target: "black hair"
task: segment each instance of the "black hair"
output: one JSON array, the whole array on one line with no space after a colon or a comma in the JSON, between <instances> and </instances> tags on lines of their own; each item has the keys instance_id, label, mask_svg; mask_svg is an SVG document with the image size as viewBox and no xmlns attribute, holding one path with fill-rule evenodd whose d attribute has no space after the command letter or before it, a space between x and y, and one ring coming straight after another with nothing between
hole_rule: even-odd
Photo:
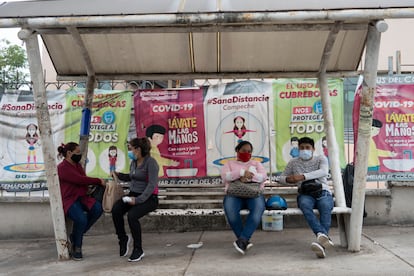
<instances>
[{"instance_id":1,"label":"black hair","mask_svg":"<svg viewBox=\"0 0 414 276\"><path fill-rule=\"evenodd\" d=\"M299 145L304 144L310 144L314 149L314 140L312 138L308 137L303 137L299 139Z\"/></svg>"},{"instance_id":2,"label":"black hair","mask_svg":"<svg viewBox=\"0 0 414 276\"><path fill-rule=\"evenodd\" d=\"M252 144L248 141L244 141L246 140L239 142L239 144L235 147L235 151L238 152L243 146L247 144L250 145L252 151L253 153L253 148Z\"/></svg>"},{"instance_id":3,"label":"black hair","mask_svg":"<svg viewBox=\"0 0 414 276\"><path fill-rule=\"evenodd\" d=\"M152 137L154 133L158 133L163 135L167 132L166 131L165 127L164 127L160 125L155 124L150 126L146 129L146 137L152 138Z\"/></svg>"},{"instance_id":4,"label":"black hair","mask_svg":"<svg viewBox=\"0 0 414 276\"><path fill-rule=\"evenodd\" d=\"M63 144L63 142L57 149L58 153L58 157L61 157L66 158L67 152L70 151L72 152L80 145L74 142L68 142L67 144Z\"/></svg>"},{"instance_id":5,"label":"black hair","mask_svg":"<svg viewBox=\"0 0 414 276\"><path fill-rule=\"evenodd\" d=\"M294 141L298 141L299 140L298 137L294 136L295 137L291 137L290 141L293 142Z\"/></svg>"},{"instance_id":6,"label":"black hair","mask_svg":"<svg viewBox=\"0 0 414 276\"><path fill-rule=\"evenodd\" d=\"M115 145L111 145L108 149L108 157L111 157L110 151L112 150L116 150L117 151L117 148ZM117 152L116 153L115 157L117 157Z\"/></svg>"},{"instance_id":7,"label":"black hair","mask_svg":"<svg viewBox=\"0 0 414 276\"><path fill-rule=\"evenodd\" d=\"M380 120L376 119L372 119L372 126L374 127L381 128L383 124L382 123Z\"/></svg>"},{"instance_id":8,"label":"black hair","mask_svg":"<svg viewBox=\"0 0 414 276\"><path fill-rule=\"evenodd\" d=\"M141 155L144 157L150 154L151 145L150 142L147 137L142 137L144 138L136 138L132 139L129 143L130 146L136 149L139 148L141 149Z\"/></svg>"}]
</instances>

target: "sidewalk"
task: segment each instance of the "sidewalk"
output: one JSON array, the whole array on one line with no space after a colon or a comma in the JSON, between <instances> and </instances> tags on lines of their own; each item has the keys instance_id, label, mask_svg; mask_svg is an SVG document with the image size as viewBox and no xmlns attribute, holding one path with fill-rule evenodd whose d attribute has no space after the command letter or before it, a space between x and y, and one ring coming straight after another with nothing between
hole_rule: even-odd
<instances>
[{"instance_id":1,"label":"sidewalk","mask_svg":"<svg viewBox=\"0 0 414 276\"><path fill-rule=\"evenodd\" d=\"M243 256L236 252L232 244L234 238L231 231L205 231L178 233L143 233L145 257L139 262L133 263L127 262L127 257L119 258L117 241L115 235L84 236L84 261L57 261L56 246L53 239L9 240L0 241L0 275L152 275L160 276L167 275L314 275L414 275L414 227L372 226L364 226L360 252L353 253L337 245L328 251L326 259L318 259L310 249L310 244L314 239L309 228L289 228L279 232L256 231L252 239L254 246ZM333 242L339 243L338 229L332 228L331 235ZM187 245L203 242L203 246L198 249L189 249Z\"/></svg>"}]
</instances>

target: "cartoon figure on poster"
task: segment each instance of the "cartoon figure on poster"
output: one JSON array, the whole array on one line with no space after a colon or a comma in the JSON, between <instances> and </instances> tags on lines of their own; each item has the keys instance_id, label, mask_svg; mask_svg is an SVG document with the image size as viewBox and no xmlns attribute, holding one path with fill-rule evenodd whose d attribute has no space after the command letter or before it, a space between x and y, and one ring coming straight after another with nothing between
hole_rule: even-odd
<instances>
[{"instance_id":1,"label":"cartoon figure on poster","mask_svg":"<svg viewBox=\"0 0 414 276\"><path fill-rule=\"evenodd\" d=\"M159 171L159 177L165 176L164 175L164 171L163 167L166 166L175 166L173 167L179 166L180 162L176 160L171 159L161 156L161 153L158 147L163 141L166 132L166 128L160 125L154 124L155 125L150 125L146 130L146 136L149 140L151 144L151 148L150 153L152 157L156 160L160 168Z\"/></svg>"},{"instance_id":2,"label":"cartoon figure on poster","mask_svg":"<svg viewBox=\"0 0 414 276\"><path fill-rule=\"evenodd\" d=\"M117 147L115 145L111 145L108 150L109 168L110 173L116 171L117 154Z\"/></svg>"},{"instance_id":3,"label":"cartoon figure on poster","mask_svg":"<svg viewBox=\"0 0 414 276\"><path fill-rule=\"evenodd\" d=\"M37 168L37 164L36 149L35 145L38 143L39 137L38 132L37 134L38 129L37 125L32 123L30 123L26 128L27 131L25 137L26 141L28 144L27 161L26 168L29 168L31 163L31 157L33 157L33 163L32 163L34 168Z\"/></svg>"},{"instance_id":4,"label":"cartoon figure on poster","mask_svg":"<svg viewBox=\"0 0 414 276\"><path fill-rule=\"evenodd\" d=\"M245 118L241 116L236 116L234 119L234 125L233 130L225 132L226 134L228 133L232 133L241 140L239 140L237 141L243 141L240 139L242 139L245 134L249 132L254 132L254 130L250 130L246 128Z\"/></svg>"},{"instance_id":5,"label":"cartoon figure on poster","mask_svg":"<svg viewBox=\"0 0 414 276\"><path fill-rule=\"evenodd\" d=\"M222 158L213 161L214 164L221 166L234 157L234 146L244 140L249 140L254 146L258 155L251 158L264 163L270 160L266 157L262 156L267 135L262 124L255 115L245 112L235 112L225 116L219 124L218 124L215 136L216 146L219 153ZM248 129L249 125L255 126L256 129ZM228 128L234 128L230 132ZM229 134L235 134L233 135L227 135Z\"/></svg>"},{"instance_id":6,"label":"cartoon figure on poster","mask_svg":"<svg viewBox=\"0 0 414 276\"><path fill-rule=\"evenodd\" d=\"M290 139L291 148L290 153L290 155L292 158L299 157L299 150L298 141L299 141L298 137L295 136Z\"/></svg>"},{"instance_id":7,"label":"cartoon figure on poster","mask_svg":"<svg viewBox=\"0 0 414 276\"><path fill-rule=\"evenodd\" d=\"M378 149L375 142L374 137L378 135L382 126L383 125L381 121L377 119L373 119L372 121L370 145L368 161L368 172L379 172L380 166L380 161L379 157L396 157L398 153L391 151L393 152L389 151Z\"/></svg>"}]
</instances>

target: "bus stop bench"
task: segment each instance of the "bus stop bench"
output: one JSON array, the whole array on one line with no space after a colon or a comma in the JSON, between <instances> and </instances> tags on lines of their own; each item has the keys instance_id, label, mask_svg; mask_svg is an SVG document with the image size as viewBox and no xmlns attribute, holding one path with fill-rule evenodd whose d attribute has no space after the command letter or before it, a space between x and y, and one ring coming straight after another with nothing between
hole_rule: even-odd
<instances>
[{"instance_id":1,"label":"bus stop bench","mask_svg":"<svg viewBox=\"0 0 414 276\"><path fill-rule=\"evenodd\" d=\"M222 205L225 194L224 189L222 184L201 184L197 185L187 184L175 185L168 184L159 186L159 208L149 213L150 216L224 216L224 211ZM284 215L282 216L303 215L302 211L298 208L296 202L297 188L290 186L283 186L279 184L272 184L268 183L265 185L264 196L267 198L273 195L280 195L286 199L288 206L287 210L265 210L264 214L270 215L274 213ZM347 234L349 229L344 226L349 224L350 215L352 211L351 208L335 206L331 212L337 217L341 243L342 246L347 246ZM241 210L241 215L247 215L249 210ZM315 208L314 213L319 214Z\"/></svg>"}]
</instances>

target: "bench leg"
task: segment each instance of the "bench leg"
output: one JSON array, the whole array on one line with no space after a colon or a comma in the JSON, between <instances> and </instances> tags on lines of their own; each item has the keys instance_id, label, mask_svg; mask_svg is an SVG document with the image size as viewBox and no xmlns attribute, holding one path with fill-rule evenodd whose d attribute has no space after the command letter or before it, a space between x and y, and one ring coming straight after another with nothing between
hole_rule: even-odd
<instances>
[{"instance_id":1,"label":"bench leg","mask_svg":"<svg viewBox=\"0 0 414 276\"><path fill-rule=\"evenodd\" d=\"M337 219L338 227L340 238L340 243L341 247L347 247L348 245L349 230L350 216L349 214L337 214Z\"/></svg>"}]
</instances>

